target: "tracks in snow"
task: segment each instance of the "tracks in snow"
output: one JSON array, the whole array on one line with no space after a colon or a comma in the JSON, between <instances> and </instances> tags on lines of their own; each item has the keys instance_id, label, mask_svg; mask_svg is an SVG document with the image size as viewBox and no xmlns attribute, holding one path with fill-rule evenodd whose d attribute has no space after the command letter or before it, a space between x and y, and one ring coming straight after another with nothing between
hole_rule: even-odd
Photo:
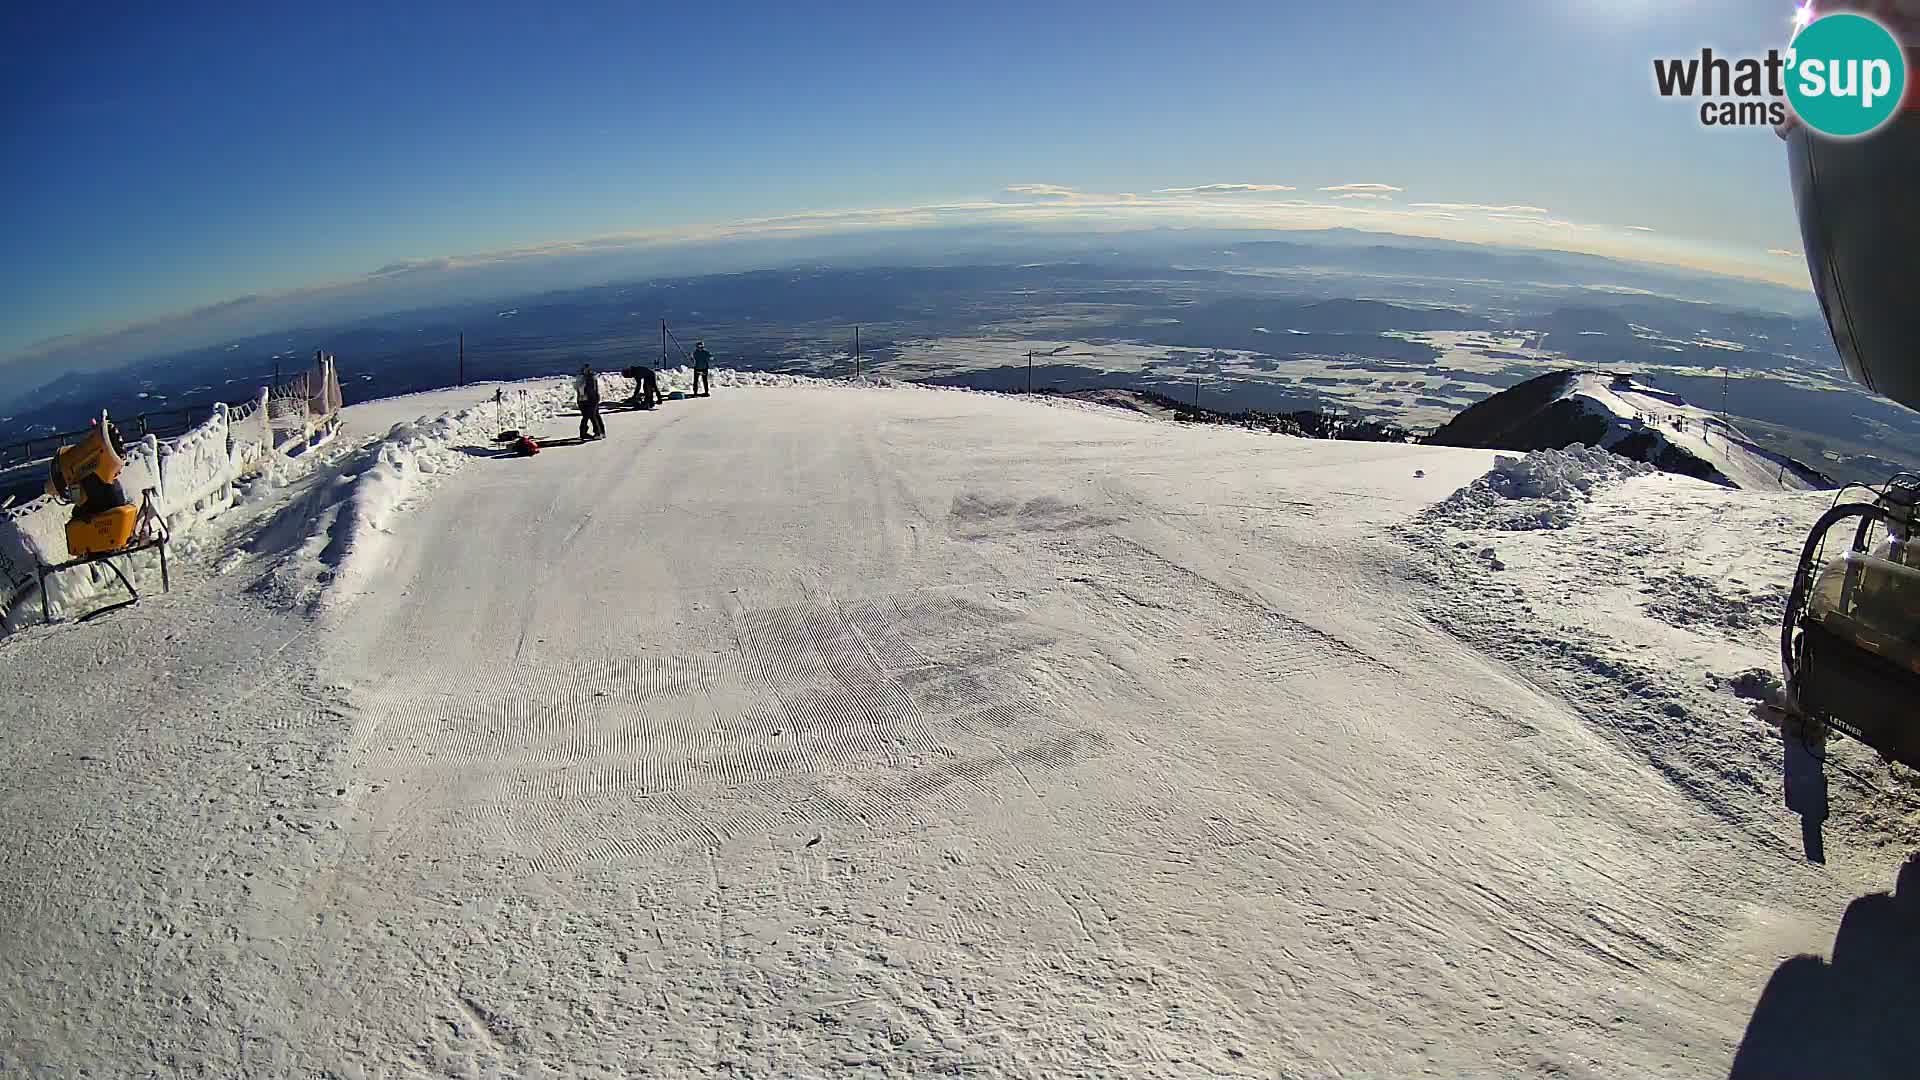
<instances>
[{"instance_id":1,"label":"tracks in snow","mask_svg":"<svg viewBox=\"0 0 1920 1080\"><path fill-rule=\"evenodd\" d=\"M857 827L918 814L960 798L995 797L998 785L1064 767L1102 751L1109 737L1050 714L1024 666L1047 639L1009 613L965 596L936 592L868 597L846 604L805 604L732 613L736 650L597 657L561 666L514 664L472 674L469 682L380 704L362 728L377 781L396 790L368 832L369 854L377 858L408 854L430 825L451 825L546 872L680 848L714 847L740 834L827 823Z\"/></svg>"}]
</instances>

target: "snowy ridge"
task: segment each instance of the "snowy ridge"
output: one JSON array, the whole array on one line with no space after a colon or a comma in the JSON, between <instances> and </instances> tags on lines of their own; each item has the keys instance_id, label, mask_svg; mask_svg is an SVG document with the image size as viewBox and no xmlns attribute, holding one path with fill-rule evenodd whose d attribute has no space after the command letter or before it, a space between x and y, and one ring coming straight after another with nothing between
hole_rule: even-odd
<instances>
[{"instance_id":1,"label":"snowy ridge","mask_svg":"<svg viewBox=\"0 0 1920 1080\"><path fill-rule=\"evenodd\" d=\"M1517 451L1564 448L1576 443L1605 449L1665 471L1745 490L1786 491L1824 489L1836 486L1829 476L1761 446L1736 426L1670 392L1640 384L1628 376L1586 371L1565 371L1538 376L1498 392L1462 411L1425 441L1432 445L1471 446Z\"/></svg>"},{"instance_id":2,"label":"snowy ridge","mask_svg":"<svg viewBox=\"0 0 1920 1080\"><path fill-rule=\"evenodd\" d=\"M1748 490L1810 490L1834 486L1830 480L1781 454L1764 449L1733 424L1711 412L1688 403L1677 394L1636 383L1630 379L1587 372L1574 377L1560 399L1576 402L1611 424L1608 434L1599 445L1654 464L1681 457L1697 460L1713 471L1701 478Z\"/></svg>"}]
</instances>

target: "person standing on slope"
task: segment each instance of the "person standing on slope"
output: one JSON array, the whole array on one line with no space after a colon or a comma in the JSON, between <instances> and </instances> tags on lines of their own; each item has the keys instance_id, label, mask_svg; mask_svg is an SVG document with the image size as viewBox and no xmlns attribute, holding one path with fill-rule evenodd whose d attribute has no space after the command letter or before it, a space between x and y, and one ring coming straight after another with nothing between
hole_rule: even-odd
<instances>
[{"instance_id":1,"label":"person standing on slope","mask_svg":"<svg viewBox=\"0 0 1920 1080\"><path fill-rule=\"evenodd\" d=\"M580 437L582 441L605 438L606 430L600 411L601 397L598 379L590 364L583 364L576 382L576 397L581 416Z\"/></svg>"},{"instance_id":2,"label":"person standing on slope","mask_svg":"<svg viewBox=\"0 0 1920 1080\"><path fill-rule=\"evenodd\" d=\"M693 386L694 396L711 396L711 383L710 368L712 356L702 341L697 341L692 355L693 371ZM701 390L704 382L705 392Z\"/></svg>"}]
</instances>

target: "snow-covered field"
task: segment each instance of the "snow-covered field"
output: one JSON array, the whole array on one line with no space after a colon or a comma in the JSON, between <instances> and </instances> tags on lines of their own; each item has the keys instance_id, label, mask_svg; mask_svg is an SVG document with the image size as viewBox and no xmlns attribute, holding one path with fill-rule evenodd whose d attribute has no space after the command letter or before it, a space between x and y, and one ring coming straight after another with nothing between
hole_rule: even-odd
<instances>
[{"instance_id":1,"label":"snow-covered field","mask_svg":"<svg viewBox=\"0 0 1920 1080\"><path fill-rule=\"evenodd\" d=\"M1788 1047L1840 1075L1875 1075L1885 1048L1815 998L1791 1040L1746 1028L1758 1005L1858 976L1885 948L1824 964L1849 905L1886 891L1919 832L1905 785L1844 744L1824 868L1800 860L1798 822L1779 808L1775 737L1735 691L1772 663L1773 617L1815 495L1742 492L1560 459L1500 464L1486 451L1305 440L1163 423L1090 404L719 374L716 396L608 418L610 440L499 458L486 440L501 426L570 437L561 382L474 388L352 407L339 444L256 485L162 595L98 621L26 630L0 644L0 1075L351 1075L1764 1076Z\"/></svg>"}]
</instances>

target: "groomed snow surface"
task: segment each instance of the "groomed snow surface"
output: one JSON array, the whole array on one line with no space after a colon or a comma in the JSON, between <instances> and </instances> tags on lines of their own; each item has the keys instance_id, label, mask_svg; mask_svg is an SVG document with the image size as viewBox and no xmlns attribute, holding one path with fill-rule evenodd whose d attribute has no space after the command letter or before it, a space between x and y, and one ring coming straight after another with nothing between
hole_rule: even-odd
<instances>
[{"instance_id":1,"label":"groomed snow surface","mask_svg":"<svg viewBox=\"0 0 1920 1080\"><path fill-rule=\"evenodd\" d=\"M1886 899L1917 830L1911 788L1856 747L1840 744L1825 867L1800 859L1798 822L1779 808L1776 734L1749 711L1772 663L1773 619L1816 496L1733 491L1623 466L1579 449L1499 462L1486 451L1300 440L985 394L717 374L714 397L608 415L609 440L576 445L563 381L478 387L350 407L338 445L255 485L177 572L174 591L100 620L27 630L0 641L0 1075L515 1076L1645 1076L1908 1075L1912 995L1867 996L1889 968L1911 975L1914 886ZM562 442L531 458L499 456L490 437L507 426Z\"/></svg>"}]
</instances>

